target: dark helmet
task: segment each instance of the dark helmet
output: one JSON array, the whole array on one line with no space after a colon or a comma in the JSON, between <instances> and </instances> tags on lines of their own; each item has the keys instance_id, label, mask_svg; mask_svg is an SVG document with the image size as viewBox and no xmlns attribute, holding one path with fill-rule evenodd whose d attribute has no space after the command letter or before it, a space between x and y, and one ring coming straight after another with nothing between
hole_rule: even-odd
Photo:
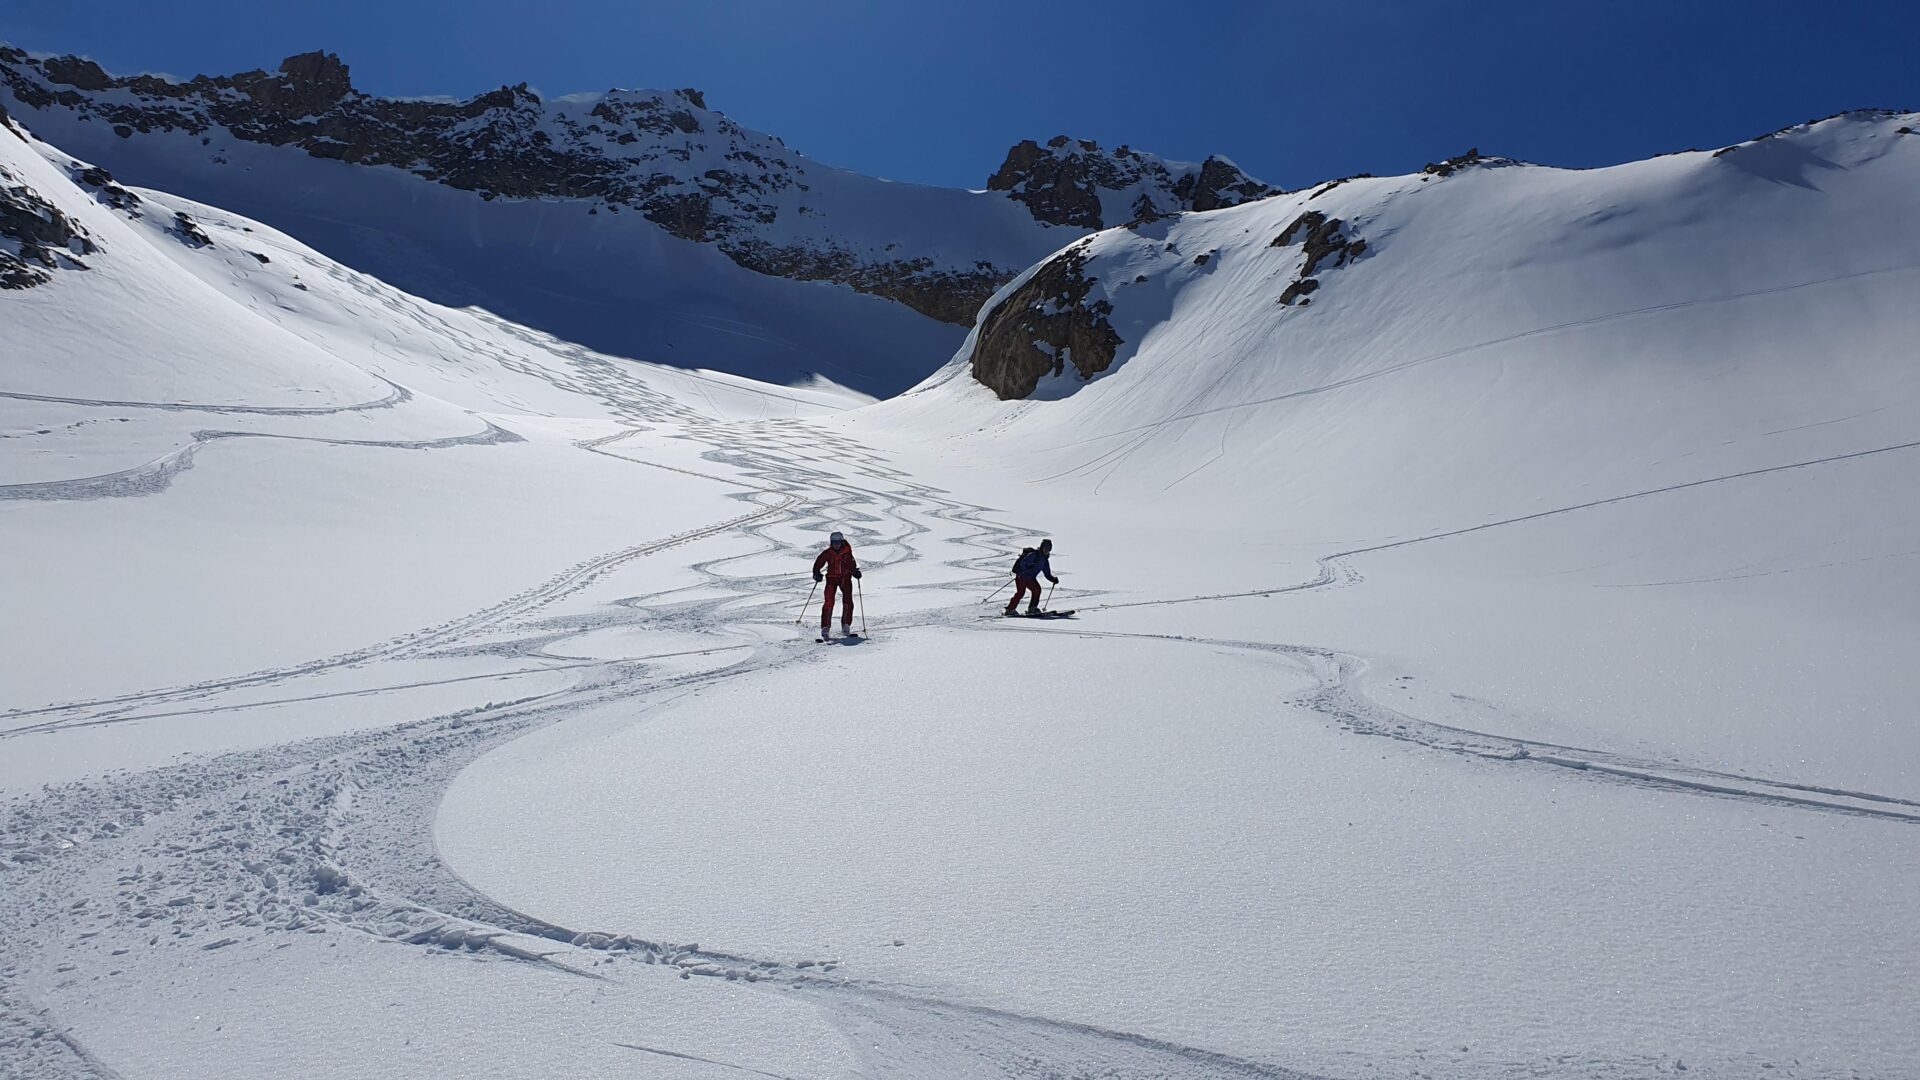
<instances>
[{"instance_id":1,"label":"dark helmet","mask_svg":"<svg viewBox=\"0 0 1920 1080\"><path fill-rule=\"evenodd\" d=\"M1051 539L1042 539L1040 542L1040 548L1046 550L1050 550L1053 545Z\"/></svg>"}]
</instances>

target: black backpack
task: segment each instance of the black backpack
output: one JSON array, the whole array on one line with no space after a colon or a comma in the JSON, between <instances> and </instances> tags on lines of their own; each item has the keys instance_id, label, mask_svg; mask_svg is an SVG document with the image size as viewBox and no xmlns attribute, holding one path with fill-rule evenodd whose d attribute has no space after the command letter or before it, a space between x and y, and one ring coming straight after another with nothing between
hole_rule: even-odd
<instances>
[{"instance_id":1,"label":"black backpack","mask_svg":"<svg viewBox=\"0 0 1920 1080\"><path fill-rule=\"evenodd\" d=\"M1018 557L1013 565L1012 571L1014 575L1018 576L1022 573L1023 567L1028 562L1029 557L1037 550L1031 546L1023 549L1022 555Z\"/></svg>"}]
</instances>

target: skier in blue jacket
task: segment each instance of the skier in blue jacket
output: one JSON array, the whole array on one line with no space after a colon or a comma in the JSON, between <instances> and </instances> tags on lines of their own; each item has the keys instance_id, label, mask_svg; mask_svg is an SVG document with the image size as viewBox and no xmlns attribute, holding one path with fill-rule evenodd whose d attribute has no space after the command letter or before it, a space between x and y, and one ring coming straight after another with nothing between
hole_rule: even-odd
<instances>
[{"instance_id":1,"label":"skier in blue jacket","mask_svg":"<svg viewBox=\"0 0 1920 1080\"><path fill-rule=\"evenodd\" d=\"M1018 588L1005 610L1005 615L1015 615L1021 599L1031 590L1031 599L1027 611L1029 615L1040 613L1041 591L1038 578L1043 575L1051 582L1057 585L1059 580L1050 569L1051 539L1043 539L1037 548L1026 548L1016 562L1014 570Z\"/></svg>"}]
</instances>

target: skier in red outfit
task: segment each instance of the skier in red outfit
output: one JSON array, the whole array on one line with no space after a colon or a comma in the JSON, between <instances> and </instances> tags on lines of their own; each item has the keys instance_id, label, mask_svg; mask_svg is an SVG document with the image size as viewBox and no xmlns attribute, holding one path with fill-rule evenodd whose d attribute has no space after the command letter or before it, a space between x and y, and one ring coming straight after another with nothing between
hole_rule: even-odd
<instances>
[{"instance_id":1,"label":"skier in red outfit","mask_svg":"<svg viewBox=\"0 0 1920 1080\"><path fill-rule=\"evenodd\" d=\"M836 588L842 597L841 631L843 636L851 636L854 602L851 581L862 576L851 547L839 530L831 533L829 546L817 556L813 565L813 578L815 582L825 581L825 597L821 611L821 639L828 638Z\"/></svg>"}]
</instances>

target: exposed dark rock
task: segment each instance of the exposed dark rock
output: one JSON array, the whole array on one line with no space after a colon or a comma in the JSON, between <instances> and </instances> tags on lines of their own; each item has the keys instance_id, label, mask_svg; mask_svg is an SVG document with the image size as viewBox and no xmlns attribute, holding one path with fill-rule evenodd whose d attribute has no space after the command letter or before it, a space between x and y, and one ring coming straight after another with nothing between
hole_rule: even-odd
<instances>
[{"instance_id":1,"label":"exposed dark rock","mask_svg":"<svg viewBox=\"0 0 1920 1080\"><path fill-rule=\"evenodd\" d=\"M1276 236L1269 246L1282 247L1301 244L1305 258L1295 280L1284 290L1279 302L1283 304L1305 306L1310 302L1308 296L1320 287L1321 282L1312 276L1326 263L1335 268L1350 263L1367 250L1366 240L1345 236L1342 219L1329 217L1320 211L1305 211Z\"/></svg>"},{"instance_id":2,"label":"exposed dark rock","mask_svg":"<svg viewBox=\"0 0 1920 1080\"><path fill-rule=\"evenodd\" d=\"M1194 265L1205 266L1210 260L1211 256L1211 252L1204 252L1195 256L1193 260Z\"/></svg>"},{"instance_id":3,"label":"exposed dark rock","mask_svg":"<svg viewBox=\"0 0 1920 1080\"><path fill-rule=\"evenodd\" d=\"M1306 211L1299 216L1271 241L1270 246L1281 247L1294 244L1302 228L1310 231L1324 224L1327 220L1326 215L1318 211Z\"/></svg>"},{"instance_id":4,"label":"exposed dark rock","mask_svg":"<svg viewBox=\"0 0 1920 1080\"><path fill-rule=\"evenodd\" d=\"M247 252L250 255L263 265L271 264L270 258L264 254L256 252Z\"/></svg>"},{"instance_id":5,"label":"exposed dark rock","mask_svg":"<svg viewBox=\"0 0 1920 1080\"><path fill-rule=\"evenodd\" d=\"M1344 263L1349 247L1348 240L1338 232L1342 223L1338 218L1329 220L1309 233L1303 246L1306 258L1301 271L1303 277L1311 275L1323 261L1330 257L1336 258L1335 266Z\"/></svg>"},{"instance_id":6,"label":"exposed dark rock","mask_svg":"<svg viewBox=\"0 0 1920 1080\"><path fill-rule=\"evenodd\" d=\"M1309 201L1316 199L1342 185L1356 179L1370 178L1374 175L1370 173L1364 172L1352 176L1339 178L1325 183L1308 196Z\"/></svg>"},{"instance_id":7,"label":"exposed dark rock","mask_svg":"<svg viewBox=\"0 0 1920 1080\"><path fill-rule=\"evenodd\" d=\"M264 84L262 90L267 98L316 112L343 99L353 91L347 66L335 54L317 51L285 58L278 70L285 77L282 86L268 89L272 84Z\"/></svg>"},{"instance_id":8,"label":"exposed dark rock","mask_svg":"<svg viewBox=\"0 0 1920 1080\"><path fill-rule=\"evenodd\" d=\"M1211 155L1201 166L1199 172L1185 176L1174 186L1174 193L1196 211L1204 211L1240 205L1279 193L1279 189L1268 186L1247 176L1237 166L1223 158Z\"/></svg>"},{"instance_id":9,"label":"exposed dark rock","mask_svg":"<svg viewBox=\"0 0 1920 1080\"><path fill-rule=\"evenodd\" d=\"M987 186L1025 204L1038 221L1090 229L1104 228L1100 192L1122 190L1144 183L1151 189L1137 198L1130 208L1134 222L1149 221L1168 213L1233 206L1279 193L1279 189L1254 180L1225 158L1210 157L1198 167L1173 165L1123 146L1109 154L1090 140L1072 140L1063 135L1050 140L1044 148L1029 139L1014 145L1001 167L989 178Z\"/></svg>"},{"instance_id":10,"label":"exposed dark rock","mask_svg":"<svg viewBox=\"0 0 1920 1080\"><path fill-rule=\"evenodd\" d=\"M112 84L112 78L93 61L75 56L50 58L42 66L51 81L89 91L107 90Z\"/></svg>"},{"instance_id":11,"label":"exposed dark rock","mask_svg":"<svg viewBox=\"0 0 1920 1080\"><path fill-rule=\"evenodd\" d=\"M1045 374L1062 375L1068 362L1084 381L1109 368L1122 341L1108 320L1112 305L1104 299L1088 302L1094 283L1085 276L1085 255L1076 246L1044 263L1029 279L983 317L970 361L971 374L1004 401L1029 397Z\"/></svg>"},{"instance_id":12,"label":"exposed dark rock","mask_svg":"<svg viewBox=\"0 0 1920 1080\"><path fill-rule=\"evenodd\" d=\"M76 256L97 250L83 227L5 169L0 169L0 289L26 289L51 279L48 272L59 268L63 261L55 253L65 256L64 264L80 270L87 268Z\"/></svg>"},{"instance_id":13,"label":"exposed dark rock","mask_svg":"<svg viewBox=\"0 0 1920 1080\"><path fill-rule=\"evenodd\" d=\"M1151 196L1143 193L1135 201L1132 208L1133 216L1132 220L1127 223L1126 227L1130 229L1136 229L1141 226L1155 222L1169 215L1163 215L1155 204Z\"/></svg>"},{"instance_id":14,"label":"exposed dark rock","mask_svg":"<svg viewBox=\"0 0 1920 1080\"><path fill-rule=\"evenodd\" d=\"M182 241L192 247L199 248L213 246L213 240L198 224L191 216L183 211L175 213L173 230Z\"/></svg>"},{"instance_id":15,"label":"exposed dark rock","mask_svg":"<svg viewBox=\"0 0 1920 1080\"><path fill-rule=\"evenodd\" d=\"M1445 177L1466 166L1481 162L1483 157L1477 148L1471 148L1466 153L1437 163L1429 163L1421 170L1428 175Z\"/></svg>"},{"instance_id":16,"label":"exposed dark rock","mask_svg":"<svg viewBox=\"0 0 1920 1080\"><path fill-rule=\"evenodd\" d=\"M697 242L703 242L715 239L709 228L712 217L712 199L697 192L667 196L656 200L642 209L645 216L677 237Z\"/></svg>"},{"instance_id":17,"label":"exposed dark rock","mask_svg":"<svg viewBox=\"0 0 1920 1080\"><path fill-rule=\"evenodd\" d=\"M1094 229L1103 227L1100 202L1092 180L1080 166L1081 159L1075 157L1061 158L1041 148L1033 140L1023 140L1011 149L1005 162L988 180L987 189L1007 192L1026 205L1036 219L1048 223Z\"/></svg>"},{"instance_id":18,"label":"exposed dark rock","mask_svg":"<svg viewBox=\"0 0 1920 1080\"><path fill-rule=\"evenodd\" d=\"M970 273L937 269L929 258L864 262L849 250L777 245L755 240L721 242L721 250L740 265L764 274L806 281L830 281L899 302L929 317L952 323L970 323L988 297L1014 274L989 264L979 264Z\"/></svg>"},{"instance_id":19,"label":"exposed dark rock","mask_svg":"<svg viewBox=\"0 0 1920 1080\"><path fill-rule=\"evenodd\" d=\"M1307 257L1300 274L1303 278L1313 274L1321 262L1330 257L1336 258L1334 265L1341 265L1365 250L1364 241L1351 241L1341 233L1343 222L1337 218L1330 218L1318 211L1307 211L1300 215L1273 240L1271 246L1280 247L1302 242Z\"/></svg>"},{"instance_id":20,"label":"exposed dark rock","mask_svg":"<svg viewBox=\"0 0 1920 1080\"><path fill-rule=\"evenodd\" d=\"M131 211L141 203L141 199L135 194L116 182L108 171L96 165L75 171L74 178L81 185L94 189L96 199L115 209Z\"/></svg>"},{"instance_id":21,"label":"exposed dark rock","mask_svg":"<svg viewBox=\"0 0 1920 1080\"><path fill-rule=\"evenodd\" d=\"M44 271L29 265L4 250L0 250L0 290L23 290L43 283L50 278Z\"/></svg>"},{"instance_id":22,"label":"exposed dark rock","mask_svg":"<svg viewBox=\"0 0 1920 1080\"><path fill-rule=\"evenodd\" d=\"M1301 278L1291 283L1278 300L1280 304L1305 306L1311 302L1307 296L1319 288L1320 282L1313 278Z\"/></svg>"}]
</instances>

